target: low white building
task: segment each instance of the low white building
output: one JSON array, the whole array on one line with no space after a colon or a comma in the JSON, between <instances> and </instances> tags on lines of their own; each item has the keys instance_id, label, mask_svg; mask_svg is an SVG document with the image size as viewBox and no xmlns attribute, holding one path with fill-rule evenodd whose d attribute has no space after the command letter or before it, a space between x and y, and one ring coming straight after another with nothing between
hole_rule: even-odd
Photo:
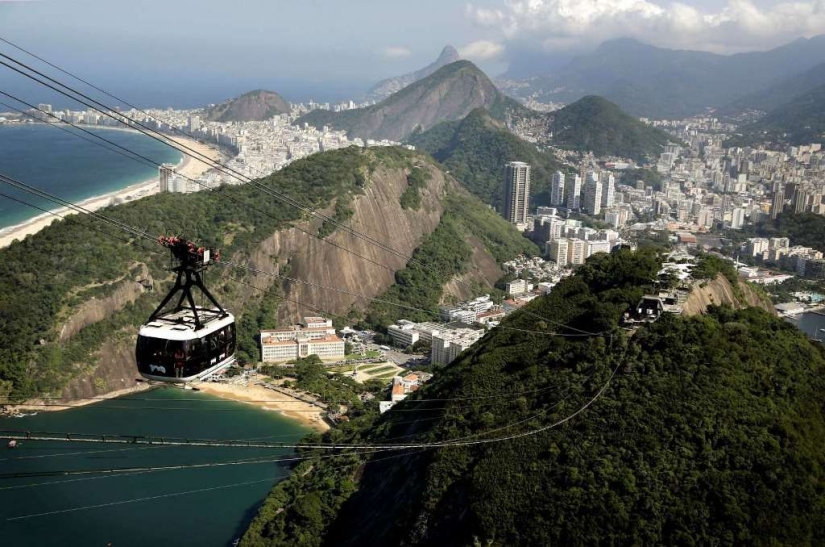
<instances>
[{"instance_id":1,"label":"low white building","mask_svg":"<svg viewBox=\"0 0 825 547\"><path fill-rule=\"evenodd\" d=\"M451 362L463 351L469 348L481 338L485 334L485 330L480 330L461 328L457 329L443 330L433 336L432 340L431 357L432 364L440 364L445 365Z\"/></svg>"}]
</instances>

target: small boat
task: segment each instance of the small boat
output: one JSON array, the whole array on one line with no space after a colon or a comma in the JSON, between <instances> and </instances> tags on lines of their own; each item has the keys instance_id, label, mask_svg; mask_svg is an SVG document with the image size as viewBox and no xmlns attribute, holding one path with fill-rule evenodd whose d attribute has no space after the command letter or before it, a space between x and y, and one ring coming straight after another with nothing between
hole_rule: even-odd
<instances>
[{"instance_id":1,"label":"small boat","mask_svg":"<svg viewBox=\"0 0 825 547\"><path fill-rule=\"evenodd\" d=\"M7 446L9 449L13 449L17 447L18 445L17 441L14 439L10 439Z\"/></svg>"}]
</instances>

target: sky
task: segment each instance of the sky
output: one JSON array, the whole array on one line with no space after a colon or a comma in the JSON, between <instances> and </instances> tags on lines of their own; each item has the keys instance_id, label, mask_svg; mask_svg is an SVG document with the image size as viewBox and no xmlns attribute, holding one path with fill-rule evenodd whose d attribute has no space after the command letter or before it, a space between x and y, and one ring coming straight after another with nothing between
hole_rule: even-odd
<instances>
[{"instance_id":1,"label":"sky","mask_svg":"<svg viewBox=\"0 0 825 547\"><path fill-rule=\"evenodd\" d=\"M512 65L547 66L547 70L612 38L630 36L658 46L730 53L775 47L799 37L825 33L825 0L780 1L774 0L685 0L676 3L659 0L329 0L165 0L45 0L0 0L0 35L77 74L145 106L192 107L218 101L255 88L273 89L292 101L356 99L378 80L420 68L435 59L443 46L449 44L494 77ZM0 66L0 89L26 91L34 99L49 99ZM0 53L20 55L2 43Z\"/></svg>"}]
</instances>

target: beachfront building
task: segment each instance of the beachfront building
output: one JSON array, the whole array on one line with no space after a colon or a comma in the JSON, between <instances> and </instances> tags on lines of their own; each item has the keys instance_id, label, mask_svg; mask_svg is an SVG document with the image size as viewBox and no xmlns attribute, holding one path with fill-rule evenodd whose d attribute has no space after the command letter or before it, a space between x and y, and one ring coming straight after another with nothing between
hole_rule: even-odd
<instances>
[{"instance_id":1,"label":"beachfront building","mask_svg":"<svg viewBox=\"0 0 825 547\"><path fill-rule=\"evenodd\" d=\"M175 165L167 163L165 163L160 166L158 171L159 175L159 189L161 193L172 191L170 189L170 183L172 179L175 174Z\"/></svg>"},{"instance_id":2,"label":"beachfront building","mask_svg":"<svg viewBox=\"0 0 825 547\"><path fill-rule=\"evenodd\" d=\"M280 329L266 330L260 332L262 362L271 363L285 362L291 360L316 355L323 360L336 360L343 359L345 354L345 342L337 336L330 320L318 317L306 317L301 324Z\"/></svg>"}]
</instances>

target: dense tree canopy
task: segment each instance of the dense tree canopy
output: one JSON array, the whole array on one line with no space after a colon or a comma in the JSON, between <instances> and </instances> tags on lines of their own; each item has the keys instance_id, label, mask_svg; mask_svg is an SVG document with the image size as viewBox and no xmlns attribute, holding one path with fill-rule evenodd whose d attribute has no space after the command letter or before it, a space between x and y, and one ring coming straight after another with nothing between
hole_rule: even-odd
<instances>
[{"instance_id":1,"label":"dense tree canopy","mask_svg":"<svg viewBox=\"0 0 825 547\"><path fill-rule=\"evenodd\" d=\"M825 354L794 327L758 309L711 308L707 315L689 318L669 316L630 335L616 329L621 313L659 270L654 251L602 255L548 295L508 319L455 362L439 371L431 382L399 407L408 411L365 421L346 432L346 441L395 442L485 439L535 432L522 438L486 445L403 451L328 462L318 459L303 463L289 479L276 487L242 541L242 545L599 545L704 545L708 544L815 545L825 541L825 455L821 448L825 435L821 400L825 379ZM601 397L571 422L536 433L573 413L601 392ZM560 324L605 335L581 338L549 336L579 332ZM415 403L420 398L443 400L438 403ZM308 517L305 504L311 502L314 511Z\"/></svg>"}]
</instances>

